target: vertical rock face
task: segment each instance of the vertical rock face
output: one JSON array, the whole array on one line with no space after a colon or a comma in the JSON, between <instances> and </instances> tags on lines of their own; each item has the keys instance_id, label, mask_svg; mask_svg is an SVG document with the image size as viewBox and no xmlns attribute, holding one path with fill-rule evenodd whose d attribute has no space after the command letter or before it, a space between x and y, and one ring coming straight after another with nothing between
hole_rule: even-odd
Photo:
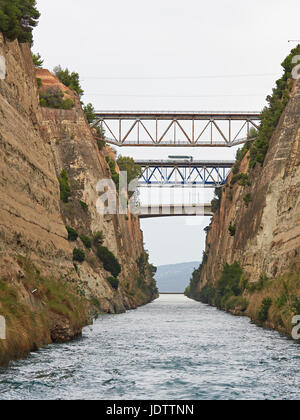
<instances>
[{"instance_id":1,"label":"vertical rock face","mask_svg":"<svg viewBox=\"0 0 300 420\"><path fill-rule=\"evenodd\" d=\"M4 292L13 294L17 302L25 306L30 313L45 312L48 322L41 322L45 329L33 339L26 334L33 325L18 326L20 334L26 335L26 345L11 352L10 339L0 343L0 361L20 356L46 342L71 338L78 335L82 326L87 323L87 310L116 313L147 303L156 297L156 288L148 267L143 276L137 261L144 252L143 238L138 219L129 215L119 215L105 216L98 213L96 207L98 196L96 189L97 182L103 178L110 178L110 171L104 156L109 150L99 151L77 98L75 108L69 111L40 108L36 77L47 78L50 85L60 84L47 70L41 75L36 75L32 62L31 52L28 45L20 45L16 42L6 42L0 33L0 55L6 59L6 78L0 81L0 280L4 284L0 290L0 315L7 310ZM103 268L103 263L97 258L95 248L88 250L79 238L74 243L68 240L67 225L77 230L80 236L84 235L91 239L94 232L103 231L104 244L119 261L122 268L117 292L107 280L112 275ZM48 301L59 297L49 292L51 288L51 279L62 283L70 295L70 300L74 303L73 295L79 294L86 311L82 310L82 317L72 322L71 304L63 311L55 301L48 305ZM72 192L68 203L60 201L60 188L58 179L62 170L66 171ZM73 251L74 247L83 249L87 258L83 263L73 264ZM9 320L8 330L15 327L17 320ZM41 286L33 297L32 291L37 283Z\"/></svg>"},{"instance_id":2,"label":"vertical rock face","mask_svg":"<svg viewBox=\"0 0 300 420\"><path fill-rule=\"evenodd\" d=\"M195 298L206 284L214 286L219 279L224 263L232 264L236 261L240 263L248 282L256 283L264 272L269 279L275 279L290 273L300 273L300 148L299 144L300 132L300 83L296 82L294 86L290 100L272 137L263 167L258 166L250 172L249 180L251 185L245 187L237 183L230 187L231 175L223 191L219 210L215 214L207 235L206 246L207 262L203 264L199 279L193 294ZM247 174L249 157L247 153L241 164L239 172ZM257 295L248 296L250 303L248 314L252 315L250 309L256 305L250 301L260 300L261 296ZM229 236L229 225L235 226L235 236ZM271 326L280 329L275 321ZM245 198L247 194L250 200L247 204Z\"/></svg>"},{"instance_id":3,"label":"vertical rock face","mask_svg":"<svg viewBox=\"0 0 300 420\"><path fill-rule=\"evenodd\" d=\"M106 279L110 274L103 270L100 263L92 252L87 252L87 262L79 267L80 278L85 284L91 295L97 297L102 303L105 310L114 311L122 311L153 299L154 295L150 291L143 297L137 295L133 298L132 294L134 287L134 277L138 277L137 259L143 254L143 238L137 217L130 215L122 215L118 214L106 215L97 210L97 202L99 195L96 188L98 182L104 179L110 179L110 170L105 157L113 155L112 151L107 147L100 152L88 124L77 98L75 108L71 110L59 110L42 108L43 127L47 133L48 140L52 148L57 175L66 170L70 183L72 195L68 203L61 203L62 213L66 225L76 229L80 233L92 238L93 232L104 231L104 244L118 259L122 267L120 278L122 284L126 286L127 291L131 289L131 294L125 293L114 294L114 301L110 293L111 289ZM44 80L53 87L59 87L59 83L55 77L45 70L38 70L37 75L44 85ZM88 210L84 211L79 202L84 202L88 206Z\"/></svg>"},{"instance_id":4,"label":"vertical rock face","mask_svg":"<svg viewBox=\"0 0 300 420\"><path fill-rule=\"evenodd\" d=\"M70 247L66 239L66 233L64 223L60 213L60 202L59 187L50 145L47 142L42 129L42 117L39 109L37 88L30 50L27 45L20 45L16 42L6 44L0 34L0 55L5 57L7 70L5 80L0 80L0 203L0 245L2 254L0 275L5 274L5 263L3 259L7 259L19 253L29 255L36 263L42 263L45 269L51 270L53 266L64 265L64 270L71 269L72 265L70 258Z\"/></svg>"}]
</instances>

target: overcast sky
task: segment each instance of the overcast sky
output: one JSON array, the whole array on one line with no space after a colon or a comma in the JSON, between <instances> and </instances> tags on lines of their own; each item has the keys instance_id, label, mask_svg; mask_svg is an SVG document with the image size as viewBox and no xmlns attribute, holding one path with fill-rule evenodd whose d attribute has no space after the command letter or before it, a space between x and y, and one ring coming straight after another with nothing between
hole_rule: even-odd
<instances>
[{"instance_id":1,"label":"overcast sky","mask_svg":"<svg viewBox=\"0 0 300 420\"><path fill-rule=\"evenodd\" d=\"M34 51L40 53L45 61L43 66L50 69L59 64L72 70L79 72L85 92L84 103L92 102L96 110L203 110L260 111L265 104L265 97L270 93L275 81L282 73L280 64L295 44L287 43L291 39L300 39L299 21L300 11L300 0L253 0L249 2L234 0L188 0L184 1L174 0L84 0L37 0L38 8L42 14L39 25L34 34ZM193 261L201 259L205 239L203 228L209 223L209 219L165 218L142 221L146 245L150 252L151 259L156 265ZM183 153L207 159L231 159L235 154L236 150L183 149ZM122 148L122 154L140 158L165 158L171 153L168 149ZM182 153L181 149L175 149L175 154Z\"/></svg>"}]
</instances>

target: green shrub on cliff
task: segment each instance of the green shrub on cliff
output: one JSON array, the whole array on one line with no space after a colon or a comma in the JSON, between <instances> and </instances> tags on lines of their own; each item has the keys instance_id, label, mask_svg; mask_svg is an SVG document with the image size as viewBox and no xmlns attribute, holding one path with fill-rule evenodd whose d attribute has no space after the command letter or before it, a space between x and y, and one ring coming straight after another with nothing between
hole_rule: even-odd
<instances>
[{"instance_id":1,"label":"green shrub on cliff","mask_svg":"<svg viewBox=\"0 0 300 420\"><path fill-rule=\"evenodd\" d=\"M40 78L36 78L37 85L39 89L42 87L42 79Z\"/></svg>"},{"instance_id":2,"label":"green shrub on cliff","mask_svg":"<svg viewBox=\"0 0 300 420\"><path fill-rule=\"evenodd\" d=\"M103 264L104 269L109 272L115 277L118 277L121 271L121 267L117 259L112 252L108 250L109 249L103 246L99 246L97 249L97 255Z\"/></svg>"},{"instance_id":3,"label":"green shrub on cliff","mask_svg":"<svg viewBox=\"0 0 300 420\"><path fill-rule=\"evenodd\" d=\"M261 113L261 123L257 133L257 140L251 145L250 154L250 168L252 168L258 163L263 165L267 151L269 146L269 142L277 126L281 116L290 98L290 92L293 86L292 71L294 65L292 61L293 57L300 54L300 45L298 45L286 58L282 64L284 71L283 76L276 82L276 86L273 90L272 95L268 96L267 99L268 104Z\"/></svg>"},{"instance_id":4,"label":"green shrub on cliff","mask_svg":"<svg viewBox=\"0 0 300 420\"><path fill-rule=\"evenodd\" d=\"M249 205L251 201L252 203L252 197L251 193L247 193L243 198L243 200L247 208Z\"/></svg>"},{"instance_id":5,"label":"green shrub on cliff","mask_svg":"<svg viewBox=\"0 0 300 420\"><path fill-rule=\"evenodd\" d=\"M68 68L64 69L63 70L61 66L58 66L53 69L55 75L61 82L62 83L78 94L79 98L80 97L85 93L81 87L80 82L80 78L78 73L74 72L71 73L68 69Z\"/></svg>"},{"instance_id":6,"label":"green shrub on cliff","mask_svg":"<svg viewBox=\"0 0 300 420\"><path fill-rule=\"evenodd\" d=\"M234 263L230 265L226 263L224 264L222 273L217 283L217 296L218 300L216 302L217 306L222 307L224 302L224 297L225 301L232 296L238 296L242 294L245 289L246 285L243 281L243 270L238 262L234 262Z\"/></svg>"},{"instance_id":7,"label":"green shrub on cliff","mask_svg":"<svg viewBox=\"0 0 300 420\"><path fill-rule=\"evenodd\" d=\"M238 149L237 153L236 154L236 160L232 170L233 174L235 175L239 173L239 170L241 162L247 153L251 146L251 145L248 141L242 148Z\"/></svg>"},{"instance_id":8,"label":"green shrub on cliff","mask_svg":"<svg viewBox=\"0 0 300 420\"><path fill-rule=\"evenodd\" d=\"M157 267L150 263L148 263L148 271L151 277L155 277L153 276L155 275L157 271Z\"/></svg>"},{"instance_id":9,"label":"green shrub on cliff","mask_svg":"<svg viewBox=\"0 0 300 420\"><path fill-rule=\"evenodd\" d=\"M250 183L248 179L248 174L244 173L237 173L239 174L235 174L232 178L230 184L232 187L235 183L239 182L239 185L242 186L250 186Z\"/></svg>"},{"instance_id":10,"label":"green shrub on cliff","mask_svg":"<svg viewBox=\"0 0 300 420\"><path fill-rule=\"evenodd\" d=\"M81 200L80 199L80 203L81 207L85 213L88 213L88 210L89 208L87 204Z\"/></svg>"},{"instance_id":11,"label":"green shrub on cliff","mask_svg":"<svg viewBox=\"0 0 300 420\"><path fill-rule=\"evenodd\" d=\"M71 98L67 98L63 100L61 107L61 109L68 110L70 110L74 108L75 104L75 103Z\"/></svg>"},{"instance_id":12,"label":"green shrub on cliff","mask_svg":"<svg viewBox=\"0 0 300 420\"><path fill-rule=\"evenodd\" d=\"M101 138L101 139L105 140L106 135L106 131L103 125L98 125L96 128L96 133L97 137Z\"/></svg>"},{"instance_id":13,"label":"green shrub on cliff","mask_svg":"<svg viewBox=\"0 0 300 420\"><path fill-rule=\"evenodd\" d=\"M247 309L248 303L246 299L242 296L246 288L247 282L243 273L243 270L238 262L235 262L230 265L226 263L224 264L223 269L218 280L215 284L207 283L199 292L198 290L202 267L202 265L193 273L189 288L186 292L189 296L197 299L204 303L214 305L220 309L229 310L233 310L237 308L240 311L244 311Z\"/></svg>"},{"instance_id":14,"label":"green shrub on cliff","mask_svg":"<svg viewBox=\"0 0 300 420\"><path fill-rule=\"evenodd\" d=\"M231 224L230 222L229 228L228 228L230 236L233 236L231 237L235 236L236 232L236 226Z\"/></svg>"},{"instance_id":15,"label":"green shrub on cliff","mask_svg":"<svg viewBox=\"0 0 300 420\"><path fill-rule=\"evenodd\" d=\"M299 315L300 313L300 298L296 297L297 296L292 296L291 301L291 307L293 311L296 315Z\"/></svg>"},{"instance_id":16,"label":"green shrub on cliff","mask_svg":"<svg viewBox=\"0 0 300 420\"><path fill-rule=\"evenodd\" d=\"M119 175L116 170L116 165L115 161L108 156L106 156L106 162L107 162L109 166L112 179L114 182L118 191L119 188Z\"/></svg>"},{"instance_id":17,"label":"green shrub on cliff","mask_svg":"<svg viewBox=\"0 0 300 420\"><path fill-rule=\"evenodd\" d=\"M0 278L0 291L1 315L5 317L7 322L7 338L3 347L4 340L0 341L0 364L6 361L8 356L17 357L22 357L34 348L36 348L36 343L44 344L48 343L51 331L55 325L57 318L57 314L70 321L70 326L74 331L79 330L87 323L88 317L88 306L86 300L81 297L77 289L70 283L54 277L42 277L39 269L33 264L31 260L22 256L18 256L17 261L23 272L21 288L12 281L7 279L4 280ZM24 299L24 294L23 287L31 294L31 290L35 290L34 297L34 305L30 299ZM53 341L57 340L59 336L52 337Z\"/></svg>"},{"instance_id":18,"label":"green shrub on cliff","mask_svg":"<svg viewBox=\"0 0 300 420\"><path fill-rule=\"evenodd\" d=\"M197 287L198 283L200 280L201 271L203 266L203 262L198 268L193 271L189 286L186 288L185 293L186 296L196 298L194 299L198 299L199 298L197 290Z\"/></svg>"},{"instance_id":19,"label":"green shrub on cliff","mask_svg":"<svg viewBox=\"0 0 300 420\"><path fill-rule=\"evenodd\" d=\"M70 98L68 98L64 99L64 93L58 88L49 88L44 92L40 92L40 104L42 107L46 107L56 109L60 109L71 110L75 105L74 101Z\"/></svg>"},{"instance_id":20,"label":"green shrub on cliff","mask_svg":"<svg viewBox=\"0 0 300 420\"><path fill-rule=\"evenodd\" d=\"M76 230L69 226L66 227L68 234L68 240L71 241L76 241L78 237L78 234Z\"/></svg>"},{"instance_id":21,"label":"green shrub on cliff","mask_svg":"<svg viewBox=\"0 0 300 420\"><path fill-rule=\"evenodd\" d=\"M292 316L300 314L300 276L298 271L296 272L291 271L279 276L275 278L268 278L266 274L262 273L258 282L253 284L251 282L251 288L247 287L250 293L251 306L249 314L251 318L261 324L263 324L267 321L286 334L291 334L292 324ZM260 301L260 297L265 298Z\"/></svg>"},{"instance_id":22,"label":"green shrub on cliff","mask_svg":"<svg viewBox=\"0 0 300 420\"><path fill-rule=\"evenodd\" d=\"M119 286L119 280L116 278L112 276L111 277L107 277L109 278L107 279L111 286L114 290L118 290Z\"/></svg>"},{"instance_id":23,"label":"green shrub on cliff","mask_svg":"<svg viewBox=\"0 0 300 420\"><path fill-rule=\"evenodd\" d=\"M225 304L225 309L228 311L232 311L237 310L241 312L245 312L247 310L248 306L249 303L247 299L242 296L233 296L229 298Z\"/></svg>"},{"instance_id":24,"label":"green shrub on cliff","mask_svg":"<svg viewBox=\"0 0 300 420\"><path fill-rule=\"evenodd\" d=\"M94 245L98 247L99 246L103 245L104 241L104 235L103 231L97 231L93 233L93 241Z\"/></svg>"},{"instance_id":25,"label":"green shrub on cliff","mask_svg":"<svg viewBox=\"0 0 300 420\"><path fill-rule=\"evenodd\" d=\"M184 292L184 295L188 297L190 297L190 286L191 285L187 286Z\"/></svg>"},{"instance_id":26,"label":"green shrub on cliff","mask_svg":"<svg viewBox=\"0 0 300 420\"><path fill-rule=\"evenodd\" d=\"M126 171L127 173L127 178L128 184L132 181L141 177L142 173L142 169L140 166L136 164L133 158L126 156L127 157L122 156L118 156L117 163L119 167L120 171Z\"/></svg>"},{"instance_id":27,"label":"green shrub on cliff","mask_svg":"<svg viewBox=\"0 0 300 420\"><path fill-rule=\"evenodd\" d=\"M92 245L92 241L88 236L84 235L80 235L80 238L84 245L87 249L91 249Z\"/></svg>"},{"instance_id":28,"label":"green shrub on cliff","mask_svg":"<svg viewBox=\"0 0 300 420\"><path fill-rule=\"evenodd\" d=\"M213 304L216 293L216 289L212 286L210 284L206 284L202 289L199 296L200 296L200 300L204 303L209 304Z\"/></svg>"},{"instance_id":29,"label":"green shrub on cliff","mask_svg":"<svg viewBox=\"0 0 300 420\"><path fill-rule=\"evenodd\" d=\"M0 30L7 39L11 41L18 39L19 42L23 43L27 42L32 43L33 39L32 34L33 29L37 26L40 14L36 8L36 0L0 0Z\"/></svg>"},{"instance_id":30,"label":"green shrub on cliff","mask_svg":"<svg viewBox=\"0 0 300 420\"><path fill-rule=\"evenodd\" d=\"M139 272L141 278L146 279L148 275L153 278L155 274L157 271L157 267L156 267L152 264L149 263L149 254L147 251L143 251L140 255L136 261Z\"/></svg>"},{"instance_id":31,"label":"green shrub on cliff","mask_svg":"<svg viewBox=\"0 0 300 420\"><path fill-rule=\"evenodd\" d=\"M251 127L249 131L248 138L249 139L255 139L257 137L258 133L257 129L253 127Z\"/></svg>"},{"instance_id":32,"label":"green shrub on cliff","mask_svg":"<svg viewBox=\"0 0 300 420\"><path fill-rule=\"evenodd\" d=\"M144 277L146 276L146 271L148 264L149 257L148 253L144 251L141 254L138 258L136 262L139 270L140 275Z\"/></svg>"},{"instance_id":33,"label":"green shrub on cliff","mask_svg":"<svg viewBox=\"0 0 300 420\"><path fill-rule=\"evenodd\" d=\"M261 291L270 284L270 280L265 273L261 273L258 282L252 283L248 283L247 288L247 290L251 293L253 293L257 291Z\"/></svg>"},{"instance_id":34,"label":"green shrub on cliff","mask_svg":"<svg viewBox=\"0 0 300 420\"><path fill-rule=\"evenodd\" d=\"M37 68L41 68L43 65L44 61L39 53L36 54L32 53L33 62L35 67Z\"/></svg>"},{"instance_id":35,"label":"green shrub on cliff","mask_svg":"<svg viewBox=\"0 0 300 420\"><path fill-rule=\"evenodd\" d=\"M269 311L272 305L272 299L270 298L264 298L262 302L261 307L257 315L257 317L258 321L262 323L267 321L269 316Z\"/></svg>"},{"instance_id":36,"label":"green shrub on cliff","mask_svg":"<svg viewBox=\"0 0 300 420\"><path fill-rule=\"evenodd\" d=\"M96 140L99 151L101 151L105 148L106 144L106 142L97 138Z\"/></svg>"},{"instance_id":37,"label":"green shrub on cliff","mask_svg":"<svg viewBox=\"0 0 300 420\"><path fill-rule=\"evenodd\" d=\"M73 261L80 262L84 262L85 260L85 252L83 250L76 248L73 251Z\"/></svg>"},{"instance_id":38,"label":"green shrub on cliff","mask_svg":"<svg viewBox=\"0 0 300 420\"><path fill-rule=\"evenodd\" d=\"M68 178L67 173L65 169L63 169L59 178L60 192L60 196L62 201L66 203L68 203L69 198L71 195L71 191Z\"/></svg>"},{"instance_id":39,"label":"green shrub on cliff","mask_svg":"<svg viewBox=\"0 0 300 420\"><path fill-rule=\"evenodd\" d=\"M87 119L90 124L94 123L97 117L96 118L95 110L92 104L90 103L89 103L83 107L83 110Z\"/></svg>"}]
</instances>

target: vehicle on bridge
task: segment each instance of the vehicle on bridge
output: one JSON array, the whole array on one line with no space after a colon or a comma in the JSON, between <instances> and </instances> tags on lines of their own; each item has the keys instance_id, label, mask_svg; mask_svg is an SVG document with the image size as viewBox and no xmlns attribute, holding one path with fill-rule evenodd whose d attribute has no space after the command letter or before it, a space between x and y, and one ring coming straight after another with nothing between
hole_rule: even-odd
<instances>
[{"instance_id":1,"label":"vehicle on bridge","mask_svg":"<svg viewBox=\"0 0 300 420\"><path fill-rule=\"evenodd\" d=\"M175 160L182 160L186 161L193 162L194 159L193 156L184 156L176 155L174 156L168 156L169 159L174 161Z\"/></svg>"}]
</instances>

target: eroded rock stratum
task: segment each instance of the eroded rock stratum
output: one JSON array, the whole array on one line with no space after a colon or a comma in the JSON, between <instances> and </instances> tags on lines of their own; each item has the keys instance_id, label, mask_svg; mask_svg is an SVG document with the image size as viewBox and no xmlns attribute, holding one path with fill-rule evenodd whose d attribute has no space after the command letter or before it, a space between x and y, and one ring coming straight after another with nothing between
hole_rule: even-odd
<instances>
[{"instance_id":1,"label":"eroded rock stratum","mask_svg":"<svg viewBox=\"0 0 300 420\"><path fill-rule=\"evenodd\" d=\"M300 133L300 82L296 81L290 94L290 99L272 136L263 166L258 165L248 173L249 153L244 156L238 172L249 175L246 182L232 182L232 173L223 191L219 208L216 212L208 229L204 259L201 269L194 273L194 279L191 283L191 289L186 292L192 297L213 304L237 314L247 314L257 323L276 329L290 335L292 330L292 317L296 314L300 314L300 195L300 149L299 145ZM229 292L219 283L225 263L230 265L222 279L230 278L230 266L234 277L234 263L238 263L241 269L240 282L234 295L233 289ZM218 284L221 288L217 292Z\"/></svg>"},{"instance_id":2,"label":"eroded rock stratum","mask_svg":"<svg viewBox=\"0 0 300 420\"><path fill-rule=\"evenodd\" d=\"M29 351L49 342L67 340L80 335L82 327L88 323L95 312L119 313L149 302L157 296L156 286L144 257L143 238L138 219L129 215L103 216L96 211L97 194L96 187L98 180L111 176L105 156L113 154L107 147L100 151L91 133L77 97L73 97L77 105L71 110L42 109L39 104L37 77L44 80L46 87L60 84L46 69L37 74L33 66L29 45L5 41L0 34L0 55L6 59L6 78L0 81L0 295L0 313L7 318L7 340L0 341L0 362L25 355ZM85 247L80 237L93 238L93 233L103 231L104 246L112 252L121 265L122 270L119 276L119 289L115 289L108 280L112 273L104 269L93 244L91 249ZM61 201L59 180L62 170L66 173L70 184L71 194L67 203ZM74 265L73 256L74 248L84 249L85 261ZM67 225L78 232L79 238L74 242L68 241ZM65 89L71 98L73 93Z\"/></svg>"}]
</instances>

